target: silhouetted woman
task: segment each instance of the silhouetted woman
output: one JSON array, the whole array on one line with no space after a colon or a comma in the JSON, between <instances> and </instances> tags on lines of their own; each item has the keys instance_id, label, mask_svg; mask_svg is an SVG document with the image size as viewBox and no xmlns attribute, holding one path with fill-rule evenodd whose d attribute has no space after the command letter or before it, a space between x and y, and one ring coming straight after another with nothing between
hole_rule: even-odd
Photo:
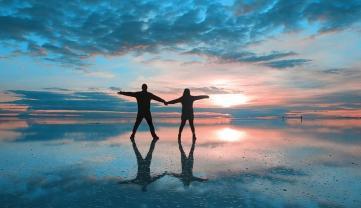
<instances>
[{"instance_id":1,"label":"silhouetted woman","mask_svg":"<svg viewBox=\"0 0 361 208\"><path fill-rule=\"evenodd\" d=\"M182 97L166 102L166 104L171 104L180 103L182 104L182 108L181 123L179 129L178 138L182 137L181 136L182 131L187 120L189 121L189 124L191 128L194 139L196 137L195 134L194 121L193 123L194 117L193 106L193 102L197 100L202 99L208 98L210 97L206 95L196 96L192 96L189 89L185 89L183 93Z\"/></svg>"}]
</instances>

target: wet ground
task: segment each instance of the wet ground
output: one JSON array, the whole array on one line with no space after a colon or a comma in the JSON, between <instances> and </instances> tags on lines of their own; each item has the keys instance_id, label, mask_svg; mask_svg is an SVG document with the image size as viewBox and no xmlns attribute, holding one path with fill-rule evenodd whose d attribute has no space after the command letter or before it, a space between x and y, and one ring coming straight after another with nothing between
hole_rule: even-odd
<instances>
[{"instance_id":1,"label":"wet ground","mask_svg":"<svg viewBox=\"0 0 361 208\"><path fill-rule=\"evenodd\" d=\"M166 119L155 120L159 137L158 141L153 142L144 121L133 142L129 138L133 120L100 120L42 119L3 119L0 123L0 207L356 207L361 207L361 120L331 119L302 120L272 120L200 119L196 120L197 140L192 140L191 133L187 124L181 142L177 141L178 120Z\"/></svg>"}]
</instances>

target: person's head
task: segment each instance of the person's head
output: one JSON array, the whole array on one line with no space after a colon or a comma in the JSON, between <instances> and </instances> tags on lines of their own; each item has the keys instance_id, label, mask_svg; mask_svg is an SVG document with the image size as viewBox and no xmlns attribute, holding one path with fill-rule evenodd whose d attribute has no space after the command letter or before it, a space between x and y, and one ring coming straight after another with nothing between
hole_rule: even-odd
<instances>
[{"instance_id":1,"label":"person's head","mask_svg":"<svg viewBox=\"0 0 361 208\"><path fill-rule=\"evenodd\" d=\"M190 96L190 89L186 88L185 90L184 88L183 96Z\"/></svg>"},{"instance_id":2,"label":"person's head","mask_svg":"<svg viewBox=\"0 0 361 208\"><path fill-rule=\"evenodd\" d=\"M142 84L142 91L147 91L147 85L146 84Z\"/></svg>"}]
</instances>

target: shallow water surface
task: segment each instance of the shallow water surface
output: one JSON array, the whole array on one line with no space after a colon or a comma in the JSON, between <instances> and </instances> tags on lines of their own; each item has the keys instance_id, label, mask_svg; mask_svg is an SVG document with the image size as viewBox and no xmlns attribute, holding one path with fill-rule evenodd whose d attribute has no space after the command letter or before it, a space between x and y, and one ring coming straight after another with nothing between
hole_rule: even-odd
<instances>
[{"instance_id":1,"label":"shallow water surface","mask_svg":"<svg viewBox=\"0 0 361 208\"><path fill-rule=\"evenodd\" d=\"M197 140L193 142L189 128L187 125L180 143L177 139L178 120L155 120L160 141L153 141L146 125L142 124L133 142L129 138L133 120L110 120L100 121L52 119L12 119L0 121L0 207L198 207L361 207L361 120L304 120L301 124L300 120L243 120L201 119L196 121Z\"/></svg>"}]
</instances>

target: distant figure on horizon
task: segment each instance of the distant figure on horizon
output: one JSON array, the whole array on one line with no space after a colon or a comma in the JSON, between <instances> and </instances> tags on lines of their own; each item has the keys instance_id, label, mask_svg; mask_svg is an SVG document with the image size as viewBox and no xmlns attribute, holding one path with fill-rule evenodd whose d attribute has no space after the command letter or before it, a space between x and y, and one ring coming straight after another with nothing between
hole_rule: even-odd
<instances>
[{"instance_id":1,"label":"distant figure on horizon","mask_svg":"<svg viewBox=\"0 0 361 208\"><path fill-rule=\"evenodd\" d=\"M145 192L147 190L147 186L150 184L166 175L166 173L151 177L150 168L152 157L156 142L158 141L157 139L153 139L150 146L149 150L145 158L143 158L139 150L138 149L136 144L134 138L131 139L133 149L136 156L138 168L136 177L133 179L124 181L120 181L119 184L136 184L141 186L143 191Z\"/></svg>"},{"instance_id":2,"label":"distant figure on horizon","mask_svg":"<svg viewBox=\"0 0 361 208\"><path fill-rule=\"evenodd\" d=\"M196 140L195 136L192 140L192 145L189 152L188 157L187 156L184 151L180 138L178 138L178 142L179 148L181 155L181 163L182 167L181 170L182 170L180 174L176 173L168 173L168 175L174 176L182 181L184 186L188 187L193 181L201 182L205 182L209 179L204 179L199 177L195 177L193 174L193 170L194 158L193 154L195 149L195 144Z\"/></svg>"},{"instance_id":3,"label":"distant figure on horizon","mask_svg":"<svg viewBox=\"0 0 361 208\"><path fill-rule=\"evenodd\" d=\"M138 106L138 111L135 123L130 138L134 140L135 134L143 118L145 118L149 126L151 134L152 134L153 138L158 139L160 138L156 135L154 127L150 110L150 106L151 100L155 100L159 102L161 102L167 105L165 100L147 91L147 85L143 83L142 87L142 91L136 92L125 92L119 91L117 94L134 97L136 98Z\"/></svg>"},{"instance_id":4,"label":"distant figure on horizon","mask_svg":"<svg viewBox=\"0 0 361 208\"><path fill-rule=\"evenodd\" d=\"M194 122L194 117L193 102L197 100L202 99L209 98L209 95L193 96L190 93L190 89L186 88L183 93L182 97L175 99L165 103L166 104L171 104L180 103L182 104L182 108L181 123L179 128L178 139L181 138L181 135L185 124L188 119L189 123L189 124L191 128L194 139L196 137L195 133Z\"/></svg>"}]
</instances>

